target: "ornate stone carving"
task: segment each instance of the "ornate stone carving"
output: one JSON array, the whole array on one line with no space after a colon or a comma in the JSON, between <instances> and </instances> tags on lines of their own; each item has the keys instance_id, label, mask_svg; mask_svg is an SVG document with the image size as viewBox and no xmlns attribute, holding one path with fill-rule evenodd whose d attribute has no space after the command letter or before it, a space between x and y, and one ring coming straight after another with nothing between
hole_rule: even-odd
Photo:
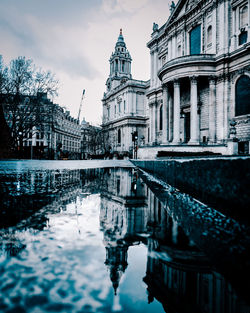
<instances>
[{"instance_id":1,"label":"ornate stone carving","mask_svg":"<svg viewBox=\"0 0 250 313\"><path fill-rule=\"evenodd\" d=\"M174 87L179 87L180 85L180 81L178 79L174 79L173 81Z\"/></svg>"},{"instance_id":2,"label":"ornate stone carving","mask_svg":"<svg viewBox=\"0 0 250 313\"><path fill-rule=\"evenodd\" d=\"M215 85L216 83L217 77L213 75L212 75L208 77L209 83L209 85Z\"/></svg>"},{"instance_id":3,"label":"ornate stone carving","mask_svg":"<svg viewBox=\"0 0 250 313\"><path fill-rule=\"evenodd\" d=\"M195 76L191 76L189 77L191 84L197 84L197 78L199 77Z\"/></svg>"}]
</instances>

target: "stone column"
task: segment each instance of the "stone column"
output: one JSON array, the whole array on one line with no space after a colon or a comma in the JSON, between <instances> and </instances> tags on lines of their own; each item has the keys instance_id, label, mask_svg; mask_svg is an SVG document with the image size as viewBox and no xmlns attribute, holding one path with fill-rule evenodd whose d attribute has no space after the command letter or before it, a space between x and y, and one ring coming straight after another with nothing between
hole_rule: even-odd
<instances>
[{"instance_id":1,"label":"stone column","mask_svg":"<svg viewBox=\"0 0 250 313\"><path fill-rule=\"evenodd\" d=\"M216 86L215 77L209 77L209 143L215 143L216 139L216 97Z\"/></svg>"},{"instance_id":2,"label":"stone column","mask_svg":"<svg viewBox=\"0 0 250 313\"><path fill-rule=\"evenodd\" d=\"M229 79L228 75L226 75L224 85L224 120L223 131L224 129L223 136L223 141L227 140L229 137L229 132L228 128L229 120L228 114L230 106L230 98L229 94L230 90L229 83Z\"/></svg>"},{"instance_id":3,"label":"stone column","mask_svg":"<svg viewBox=\"0 0 250 313\"><path fill-rule=\"evenodd\" d=\"M153 141L153 130L154 132L153 127L153 104L151 103L149 104L150 116L150 142L152 145Z\"/></svg>"},{"instance_id":4,"label":"stone column","mask_svg":"<svg viewBox=\"0 0 250 313\"><path fill-rule=\"evenodd\" d=\"M190 139L189 143L192 144L197 144L199 143L198 126L198 121L199 123L198 116L198 111L197 113L198 107L198 98L197 81L197 77L194 77L194 76L190 78L191 84L190 92L190 96L191 110L190 109L191 114L190 119L190 127L191 125L190 134Z\"/></svg>"},{"instance_id":5,"label":"stone column","mask_svg":"<svg viewBox=\"0 0 250 313\"><path fill-rule=\"evenodd\" d=\"M157 130L156 117L157 117L156 114L156 101L153 105L152 110L153 108L153 112L152 117L153 117L152 128L152 143L155 143L156 141L156 128Z\"/></svg>"},{"instance_id":6,"label":"stone column","mask_svg":"<svg viewBox=\"0 0 250 313\"><path fill-rule=\"evenodd\" d=\"M162 143L166 143L168 138L167 135L169 127L168 122L168 89L166 85L163 85L163 116L162 139Z\"/></svg>"},{"instance_id":7,"label":"stone column","mask_svg":"<svg viewBox=\"0 0 250 313\"><path fill-rule=\"evenodd\" d=\"M180 141L180 82L177 80L175 80L174 83L174 117L173 136L173 143L178 144Z\"/></svg>"},{"instance_id":8,"label":"stone column","mask_svg":"<svg viewBox=\"0 0 250 313\"><path fill-rule=\"evenodd\" d=\"M168 121L169 128L168 137L168 141L172 142L173 140L173 98L172 96L171 98L169 93L168 109L168 118L169 116Z\"/></svg>"}]
</instances>

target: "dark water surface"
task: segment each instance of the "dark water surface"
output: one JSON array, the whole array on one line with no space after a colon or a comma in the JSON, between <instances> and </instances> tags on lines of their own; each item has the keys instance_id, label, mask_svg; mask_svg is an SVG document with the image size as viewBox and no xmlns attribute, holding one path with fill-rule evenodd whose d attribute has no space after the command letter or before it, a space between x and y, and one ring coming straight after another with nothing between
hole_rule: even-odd
<instances>
[{"instance_id":1,"label":"dark water surface","mask_svg":"<svg viewBox=\"0 0 250 313\"><path fill-rule=\"evenodd\" d=\"M249 230L244 226L166 185L160 185L147 175L139 172L134 168L129 168L128 162L112 163L83 161L79 162L0 161L0 312L107 312L232 313L250 313L249 300Z\"/></svg>"}]
</instances>

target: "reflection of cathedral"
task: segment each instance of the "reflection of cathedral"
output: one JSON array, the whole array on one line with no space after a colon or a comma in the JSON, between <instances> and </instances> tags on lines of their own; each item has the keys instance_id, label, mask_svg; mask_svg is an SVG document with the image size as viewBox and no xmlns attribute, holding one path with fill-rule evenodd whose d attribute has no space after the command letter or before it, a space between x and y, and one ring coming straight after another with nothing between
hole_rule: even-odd
<instances>
[{"instance_id":1,"label":"reflection of cathedral","mask_svg":"<svg viewBox=\"0 0 250 313\"><path fill-rule=\"evenodd\" d=\"M110 169L108 174L109 176L106 190L102 190L101 195L101 203L100 222L104 235L104 240L103 240L106 250L106 259L105 263L108 267L110 272L110 278L112 282L115 295L122 275L125 271L127 266L127 254L129 246L131 246L138 243L140 234L146 232L146 206L145 187L138 178L136 172L134 172L129 169Z\"/></svg>"},{"instance_id":2,"label":"reflection of cathedral","mask_svg":"<svg viewBox=\"0 0 250 313\"><path fill-rule=\"evenodd\" d=\"M231 286L221 274L214 272L204 254L197 249L184 233L178 225L176 220L167 214L165 207L166 204L159 201L150 190L148 199L149 211L148 228L150 232L150 237L148 240L148 249L147 272L143 280L148 285L148 294L149 302L152 302L154 298L161 302L166 312L180 312L184 313L188 312L213 313L242 312L244 305L240 302Z\"/></svg>"}]
</instances>

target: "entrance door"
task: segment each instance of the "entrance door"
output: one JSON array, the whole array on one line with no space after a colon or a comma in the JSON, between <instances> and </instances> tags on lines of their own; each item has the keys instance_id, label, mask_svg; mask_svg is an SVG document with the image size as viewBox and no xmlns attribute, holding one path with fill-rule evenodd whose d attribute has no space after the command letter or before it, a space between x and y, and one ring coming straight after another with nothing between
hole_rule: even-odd
<instances>
[{"instance_id":1,"label":"entrance door","mask_svg":"<svg viewBox=\"0 0 250 313\"><path fill-rule=\"evenodd\" d=\"M184 122L184 142L188 142L190 139L190 112L186 112L188 113L185 113Z\"/></svg>"}]
</instances>

